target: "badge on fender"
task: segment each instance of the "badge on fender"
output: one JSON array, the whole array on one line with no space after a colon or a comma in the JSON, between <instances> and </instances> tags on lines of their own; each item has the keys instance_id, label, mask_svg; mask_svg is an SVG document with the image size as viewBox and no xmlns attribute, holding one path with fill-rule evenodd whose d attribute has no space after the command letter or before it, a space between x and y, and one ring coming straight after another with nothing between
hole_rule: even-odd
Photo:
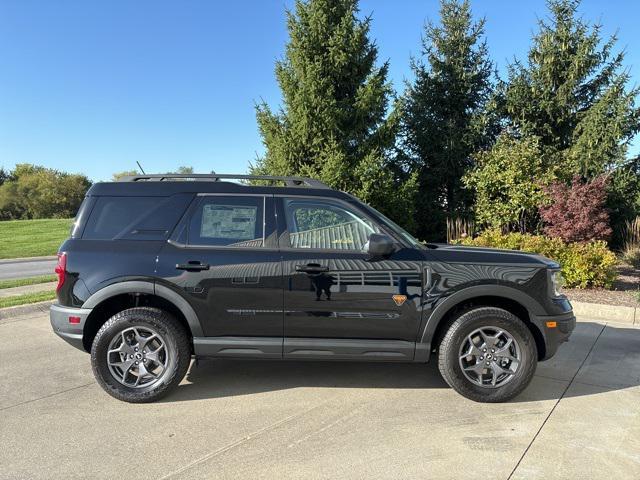
<instances>
[{"instance_id":1,"label":"badge on fender","mask_svg":"<svg viewBox=\"0 0 640 480\"><path fill-rule=\"evenodd\" d=\"M405 295L401 295L397 294L392 296L393 301L394 301L397 306L402 306L405 302L407 298L407 296Z\"/></svg>"}]
</instances>

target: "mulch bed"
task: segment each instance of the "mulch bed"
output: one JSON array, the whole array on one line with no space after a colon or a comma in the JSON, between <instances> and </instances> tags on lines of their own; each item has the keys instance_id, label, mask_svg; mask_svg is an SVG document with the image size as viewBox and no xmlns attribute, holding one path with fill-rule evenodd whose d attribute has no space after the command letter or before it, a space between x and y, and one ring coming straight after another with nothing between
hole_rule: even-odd
<instances>
[{"instance_id":1,"label":"mulch bed","mask_svg":"<svg viewBox=\"0 0 640 480\"><path fill-rule=\"evenodd\" d=\"M562 290L570 300L582 302L635 307L640 307L640 303L638 300L638 293L640 290L640 271L627 264L622 264L618 266L618 277L611 290L601 289L572 289L566 288Z\"/></svg>"}]
</instances>

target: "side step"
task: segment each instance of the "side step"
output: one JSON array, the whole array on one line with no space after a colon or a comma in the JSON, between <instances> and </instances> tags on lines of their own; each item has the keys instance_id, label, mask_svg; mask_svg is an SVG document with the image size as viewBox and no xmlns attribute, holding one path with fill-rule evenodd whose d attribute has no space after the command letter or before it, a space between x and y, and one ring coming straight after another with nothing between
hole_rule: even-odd
<instances>
[{"instance_id":1,"label":"side step","mask_svg":"<svg viewBox=\"0 0 640 480\"><path fill-rule=\"evenodd\" d=\"M253 337L194 337L194 350L196 356L226 358L255 358L305 360L325 360L407 362L413 362L415 353L415 342L395 340L376 340L309 338Z\"/></svg>"}]
</instances>

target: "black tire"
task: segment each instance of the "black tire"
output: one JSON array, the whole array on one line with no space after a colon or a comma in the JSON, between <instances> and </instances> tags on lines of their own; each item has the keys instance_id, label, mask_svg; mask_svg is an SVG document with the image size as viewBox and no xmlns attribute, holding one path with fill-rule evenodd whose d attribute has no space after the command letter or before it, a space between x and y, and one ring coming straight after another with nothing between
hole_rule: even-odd
<instances>
[{"instance_id":1,"label":"black tire","mask_svg":"<svg viewBox=\"0 0 640 480\"><path fill-rule=\"evenodd\" d=\"M122 401L133 403L146 403L158 400L179 384L186 374L190 364L191 356L191 347L189 337L183 327L172 315L158 308L144 307L136 307L119 312L108 320L98 331L93 341L91 351L91 362L94 375L98 383L108 394ZM124 385L112 372L107 362L109 346L114 338L132 327L149 328L158 333L164 341L167 353L165 358L166 366L157 380L150 382L149 386L131 387Z\"/></svg>"},{"instance_id":2,"label":"black tire","mask_svg":"<svg viewBox=\"0 0 640 480\"><path fill-rule=\"evenodd\" d=\"M534 375L537 365L537 349L532 333L522 320L506 310L493 307L480 307L465 312L455 319L439 345L438 356L438 364L440 372L447 384L463 396L477 402L505 402L517 396L528 386ZM511 378L504 384L496 387L482 386L473 382L465 376L459 361L461 349L468 336L477 329L491 326L505 330L519 345L521 361Z\"/></svg>"}]
</instances>

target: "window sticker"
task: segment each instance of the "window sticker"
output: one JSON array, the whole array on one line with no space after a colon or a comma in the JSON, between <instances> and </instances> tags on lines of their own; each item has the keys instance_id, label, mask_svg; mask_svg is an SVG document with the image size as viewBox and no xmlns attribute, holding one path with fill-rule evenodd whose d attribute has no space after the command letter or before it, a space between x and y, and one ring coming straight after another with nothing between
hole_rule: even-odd
<instances>
[{"instance_id":1,"label":"window sticker","mask_svg":"<svg viewBox=\"0 0 640 480\"><path fill-rule=\"evenodd\" d=\"M225 239L248 240L254 239L256 228L257 207L247 206L219 205L209 204L203 207L201 228L200 233L200 238L216 238Z\"/></svg>"}]
</instances>

